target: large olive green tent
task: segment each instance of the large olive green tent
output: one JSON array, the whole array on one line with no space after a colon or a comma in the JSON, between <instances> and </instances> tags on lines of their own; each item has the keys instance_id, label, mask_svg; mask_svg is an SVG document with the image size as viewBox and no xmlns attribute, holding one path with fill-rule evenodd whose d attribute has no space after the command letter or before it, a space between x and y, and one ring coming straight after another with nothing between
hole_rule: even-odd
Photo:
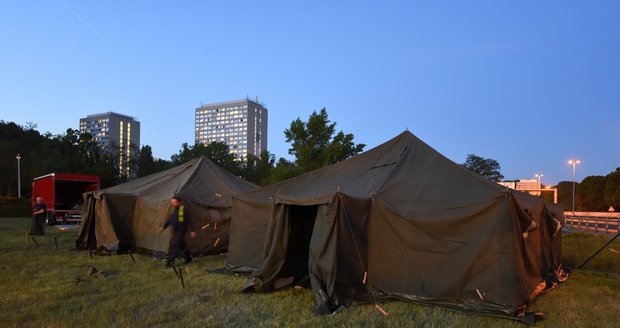
<instances>
[{"instance_id":1,"label":"large olive green tent","mask_svg":"<svg viewBox=\"0 0 620 328\"><path fill-rule=\"evenodd\" d=\"M232 221L227 268L233 271L254 273L243 290L273 291L287 285L302 284L308 276L317 302L317 312L323 313L354 302L368 302L383 298L393 298L444 306L465 312L516 318L524 314L524 306L544 289L553 285L560 267L561 218L547 209L541 199L509 189L484 179L441 155L409 132L405 132L389 141L353 158L268 187L233 197Z\"/></svg>"},{"instance_id":2,"label":"large olive green tent","mask_svg":"<svg viewBox=\"0 0 620 328\"><path fill-rule=\"evenodd\" d=\"M175 195L180 196L198 231L197 238L188 239L188 247L193 252L206 254L226 251L229 237L231 197L236 194L257 189L256 186L233 175L218 166L205 157L201 157L171 169L127 182L116 186L85 194L85 201L82 215L83 221L76 245L80 249L102 249L121 252L133 251L140 249L149 251L164 252L168 247L170 231L157 232L168 216L170 198Z\"/></svg>"}]
</instances>

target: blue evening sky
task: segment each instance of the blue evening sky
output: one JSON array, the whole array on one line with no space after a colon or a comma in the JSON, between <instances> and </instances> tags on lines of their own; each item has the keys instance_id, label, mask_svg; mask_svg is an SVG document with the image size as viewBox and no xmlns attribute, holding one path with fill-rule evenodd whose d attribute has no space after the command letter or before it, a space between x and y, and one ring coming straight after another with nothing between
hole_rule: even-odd
<instances>
[{"instance_id":1,"label":"blue evening sky","mask_svg":"<svg viewBox=\"0 0 620 328\"><path fill-rule=\"evenodd\" d=\"M144 1L4 0L0 6L0 119L23 124L31 120L44 132L60 133L69 128L78 128L79 118L94 113L113 111L138 117L142 127L141 142L152 146L156 156L168 159L185 142L194 143L194 109L204 103L258 96L269 110L269 151L290 159L283 132L296 117L307 118L312 111L325 107L338 128L355 135L355 141L374 147L407 129L452 160L462 163L469 152L498 160L507 179L532 178L536 172L544 174L543 183L555 183L572 178L567 159L579 158L578 181L587 175L606 175L620 165L620 1L232 1Z\"/></svg>"}]
</instances>

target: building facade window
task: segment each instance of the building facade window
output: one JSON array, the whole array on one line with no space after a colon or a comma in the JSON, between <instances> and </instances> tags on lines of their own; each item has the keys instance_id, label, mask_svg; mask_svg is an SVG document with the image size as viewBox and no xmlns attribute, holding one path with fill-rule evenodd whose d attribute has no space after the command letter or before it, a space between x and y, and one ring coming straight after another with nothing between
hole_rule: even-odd
<instances>
[{"instance_id":1,"label":"building facade window","mask_svg":"<svg viewBox=\"0 0 620 328\"><path fill-rule=\"evenodd\" d=\"M262 123L266 121L267 110L263 104L247 99L242 100L213 104L204 105L196 109L195 122L195 141L199 143L207 144L214 141L224 142L229 146L231 153L235 154L238 159L246 159L249 154L255 155L259 155L261 151L267 149L267 125Z\"/></svg>"},{"instance_id":2,"label":"building facade window","mask_svg":"<svg viewBox=\"0 0 620 328\"><path fill-rule=\"evenodd\" d=\"M136 173L131 171L130 164L133 146L139 149L140 143L140 122L136 119L132 117L112 112L90 115L85 118L80 119L80 133L87 133L91 134L93 138L101 147L104 151L118 151L118 154L113 154L119 158L117 162L119 174L131 177ZM114 150L110 146L115 145Z\"/></svg>"}]
</instances>

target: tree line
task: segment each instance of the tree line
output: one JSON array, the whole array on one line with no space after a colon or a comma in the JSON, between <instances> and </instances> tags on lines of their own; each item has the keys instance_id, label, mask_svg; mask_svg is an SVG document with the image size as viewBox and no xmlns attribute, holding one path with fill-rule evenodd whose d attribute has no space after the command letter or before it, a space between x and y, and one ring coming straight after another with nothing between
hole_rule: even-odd
<instances>
[{"instance_id":1,"label":"tree line","mask_svg":"<svg viewBox=\"0 0 620 328\"><path fill-rule=\"evenodd\" d=\"M295 158L291 161L281 157L277 161L275 155L266 150L257 155L249 155L244 159L238 159L224 142L182 144L178 152L168 160L154 158L151 147L147 145L132 150L128 163L131 175L127 176L118 167L119 149L116 145L100 146L89 133L80 134L78 130L68 128L64 134L54 135L47 133L41 134L32 122L22 126L15 123L0 121L0 168L0 195L11 196L17 195L16 156L19 152L21 158L22 195L30 197L32 178L53 172L99 175L102 188L162 171L203 156L235 175L261 186L279 182L352 157L362 152L366 145L355 143L353 134L337 131L335 122L329 120L325 107L318 112L314 111L305 122L297 117L283 133L290 146L288 153ZM620 167L605 176L588 176L576 185L575 209L581 211L606 211L610 207L620 210ZM492 181L502 181L501 166L496 160L469 154L462 166ZM558 201L568 211L572 206L572 181L563 181L554 187L558 189ZM542 196L552 201L551 195L544 192Z\"/></svg>"},{"instance_id":2,"label":"tree line","mask_svg":"<svg viewBox=\"0 0 620 328\"><path fill-rule=\"evenodd\" d=\"M587 176L580 182L576 183L575 196L575 211L590 211L594 212L603 211L608 211L612 206L615 211L620 211L620 166L615 171L611 172L605 176ZM563 204L565 210L572 210L572 191L573 185L572 181L561 181L556 187L558 190L558 202Z\"/></svg>"},{"instance_id":3,"label":"tree line","mask_svg":"<svg viewBox=\"0 0 620 328\"><path fill-rule=\"evenodd\" d=\"M0 195L9 196L17 196L17 153L21 156L21 169L22 195L30 198L33 178L54 172L98 175L103 189L133 179L156 173L204 156L231 173L258 185L263 186L285 180L321 167L347 159L363 151L365 144L355 144L353 134L346 134L342 131L336 131L336 123L330 121L326 109L322 108L319 112L313 112L305 122L298 118L291 122L290 128L283 131L286 139L291 145L288 153L295 157L294 162L282 157L277 160L275 155L266 150L257 155L249 155L244 159L237 158L225 142L213 142L207 145L199 143L192 144L183 143L179 151L168 160L154 158L151 146L147 145L132 150L127 163L132 173L126 176L126 170L119 170L119 146L112 144L103 147L88 133L81 134L78 130L69 128L63 134L53 135L49 133L41 134L33 122L22 126L12 122L0 121L0 164L4 169L0 171Z\"/></svg>"},{"instance_id":4,"label":"tree line","mask_svg":"<svg viewBox=\"0 0 620 328\"><path fill-rule=\"evenodd\" d=\"M614 171L605 176L590 176L586 177L580 182L575 184L575 211L589 211L593 212L608 211L612 206L615 211L620 210L620 166ZM480 157L474 154L469 154L463 166L487 179L497 182L501 181L503 177L500 164L494 159ZM572 201L573 183L570 181L563 181L554 186L548 186L551 188L556 188L558 193L558 203L562 205L565 211L572 210ZM553 202L553 198L551 193L544 193L540 196L543 197L549 202Z\"/></svg>"}]
</instances>

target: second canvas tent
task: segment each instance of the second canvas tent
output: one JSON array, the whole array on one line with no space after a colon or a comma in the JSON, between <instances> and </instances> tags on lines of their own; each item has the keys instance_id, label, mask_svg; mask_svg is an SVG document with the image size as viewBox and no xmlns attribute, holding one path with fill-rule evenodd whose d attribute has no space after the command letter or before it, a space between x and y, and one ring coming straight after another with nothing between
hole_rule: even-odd
<instances>
[{"instance_id":1,"label":"second canvas tent","mask_svg":"<svg viewBox=\"0 0 620 328\"><path fill-rule=\"evenodd\" d=\"M85 248L122 252L134 251L138 249L157 252L167 252L170 231L158 232L158 228L164 223L169 214L169 201L172 196L180 196L198 232L198 237L188 240L188 247L192 252L207 254L225 252L228 246L231 198L235 194L255 190L256 186L233 175L215 164L205 157L201 157L171 169L85 195L85 202L82 213L83 223L76 243L78 248Z\"/></svg>"},{"instance_id":2,"label":"second canvas tent","mask_svg":"<svg viewBox=\"0 0 620 328\"><path fill-rule=\"evenodd\" d=\"M484 179L446 158L409 132L404 132L393 139L356 157L259 190L238 195L233 198L232 223L227 267L233 271L253 273L244 290L273 291L286 285L303 284L308 277L317 303L317 312L329 312L339 306L386 297L444 306L462 311L515 318L523 314L524 306L556 278L560 262L561 216L545 207L542 199L511 190Z\"/></svg>"}]
</instances>

